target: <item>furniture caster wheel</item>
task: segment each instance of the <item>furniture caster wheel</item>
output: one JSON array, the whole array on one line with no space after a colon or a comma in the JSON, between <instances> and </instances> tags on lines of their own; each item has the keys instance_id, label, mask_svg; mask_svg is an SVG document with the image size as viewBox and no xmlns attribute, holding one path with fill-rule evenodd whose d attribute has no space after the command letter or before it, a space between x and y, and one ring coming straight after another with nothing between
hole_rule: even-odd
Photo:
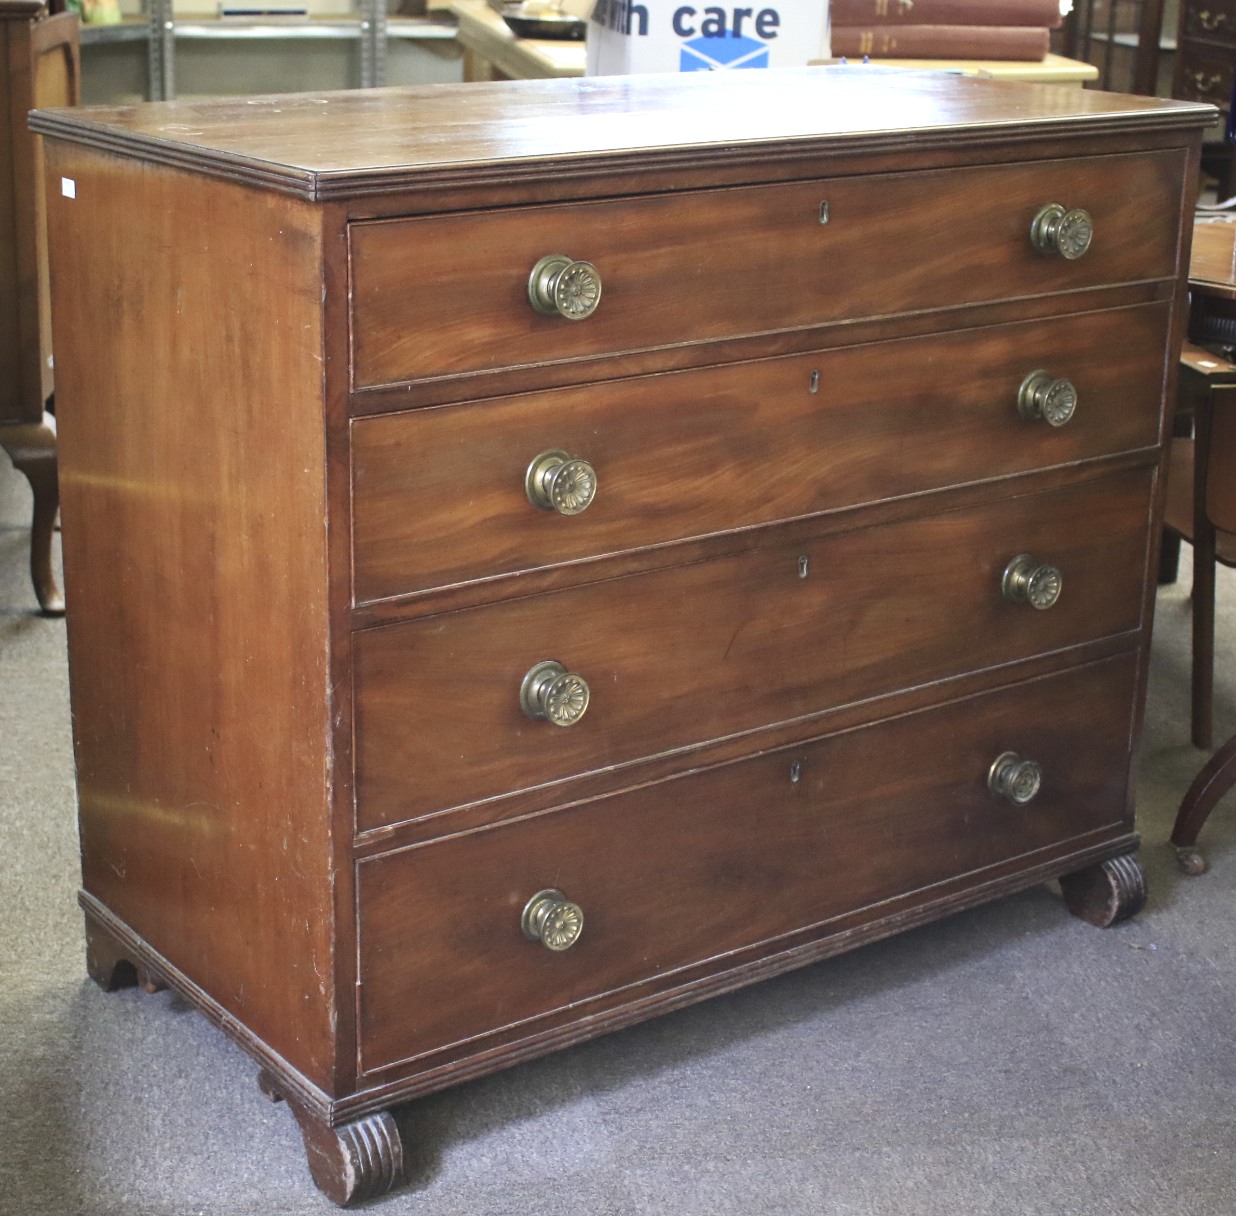
<instances>
[{"instance_id":1,"label":"furniture caster wheel","mask_svg":"<svg viewBox=\"0 0 1236 1216\"><path fill-rule=\"evenodd\" d=\"M1176 852L1177 864L1181 872L1189 876L1199 876L1207 871L1208 863L1200 850L1194 847L1177 847Z\"/></svg>"},{"instance_id":2,"label":"furniture caster wheel","mask_svg":"<svg viewBox=\"0 0 1236 1216\"><path fill-rule=\"evenodd\" d=\"M1075 916L1099 927L1105 928L1131 917L1141 910L1146 902L1147 892L1144 872L1140 863L1134 855L1126 854L1062 877L1060 883L1067 908Z\"/></svg>"},{"instance_id":3,"label":"furniture caster wheel","mask_svg":"<svg viewBox=\"0 0 1236 1216\"><path fill-rule=\"evenodd\" d=\"M314 1182L331 1201L341 1207L385 1195L404 1181L403 1144L397 1124L389 1111L380 1111L332 1128L317 1118L284 1090L272 1074L263 1069L258 1076L259 1089L271 1101L286 1101L296 1118L303 1137L309 1169Z\"/></svg>"}]
</instances>

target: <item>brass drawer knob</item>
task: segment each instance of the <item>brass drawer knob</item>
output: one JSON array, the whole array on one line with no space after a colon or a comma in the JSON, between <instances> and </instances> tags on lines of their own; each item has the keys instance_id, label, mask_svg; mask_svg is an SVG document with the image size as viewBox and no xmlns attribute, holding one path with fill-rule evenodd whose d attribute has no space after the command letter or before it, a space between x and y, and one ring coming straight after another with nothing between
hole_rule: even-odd
<instances>
[{"instance_id":1,"label":"brass drawer knob","mask_svg":"<svg viewBox=\"0 0 1236 1216\"><path fill-rule=\"evenodd\" d=\"M1031 241L1035 248L1043 254L1060 256L1068 260L1078 259L1087 252L1093 238L1093 222L1088 212L1079 208L1067 210L1059 204L1051 203L1042 207L1034 217L1031 227Z\"/></svg>"},{"instance_id":2,"label":"brass drawer knob","mask_svg":"<svg viewBox=\"0 0 1236 1216\"><path fill-rule=\"evenodd\" d=\"M548 660L537 663L524 677L520 693L521 708L529 718L544 720L563 727L575 724L583 717L589 705L590 689L583 677L569 671L557 661Z\"/></svg>"},{"instance_id":3,"label":"brass drawer knob","mask_svg":"<svg viewBox=\"0 0 1236 1216\"><path fill-rule=\"evenodd\" d=\"M521 918L521 927L524 934L529 940L538 941L552 951L559 952L570 948L581 937L584 921L584 915L579 905L570 901L558 889L545 889L532 896L524 907Z\"/></svg>"},{"instance_id":4,"label":"brass drawer knob","mask_svg":"<svg viewBox=\"0 0 1236 1216\"><path fill-rule=\"evenodd\" d=\"M1016 556L1006 566L1002 578L1002 592L1005 598L1014 602L1023 602L1038 610L1045 610L1057 603L1062 587L1062 576L1059 569L1049 564L1039 562L1029 554L1024 553Z\"/></svg>"},{"instance_id":5,"label":"brass drawer knob","mask_svg":"<svg viewBox=\"0 0 1236 1216\"><path fill-rule=\"evenodd\" d=\"M595 266L587 262L573 260L565 255L551 254L540 259L533 268L528 281L528 296L533 309L541 315L576 320L586 319L595 311L600 301L602 290L601 278Z\"/></svg>"},{"instance_id":6,"label":"brass drawer knob","mask_svg":"<svg viewBox=\"0 0 1236 1216\"><path fill-rule=\"evenodd\" d=\"M989 770L988 785L992 793L1020 806L1029 803L1039 792L1042 780L1042 770L1035 761L1023 759L1014 752L1008 751L998 756Z\"/></svg>"},{"instance_id":7,"label":"brass drawer knob","mask_svg":"<svg viewBox=\"0 0 1236 1216\"><path fill-rule=\"evenodd\" d=\"M1019 412L1025 420L1043 420L1053 427L1063 426L1073 417L1077 404L1077 390L1069 379L1052 377L1048 371L1040 369L1028 374L1020 385L1017 402Z\"/></svg>"},{"instance_id":8,"label":"brass drawer knob","mask_svg":"<svg viewBox=\"0 0 1236 1216\"><path fill-rule=\"evenodd\" d=\"M539 454L528 467L525 479L525 488L529 501L538 508L569 516L580 514L594 501L597 489L596 469L585 459L571 457L567 452L554 449Z\"/></svg>"}]
</instances>

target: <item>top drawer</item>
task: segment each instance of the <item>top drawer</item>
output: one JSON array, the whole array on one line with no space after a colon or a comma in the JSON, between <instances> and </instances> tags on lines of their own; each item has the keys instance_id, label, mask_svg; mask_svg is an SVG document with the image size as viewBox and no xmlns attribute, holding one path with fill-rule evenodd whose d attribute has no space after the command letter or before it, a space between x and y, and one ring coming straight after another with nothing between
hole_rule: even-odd
<instances>
[{"instance_id":1,"label":"top drawer","mask_svg":"<svg viewBox=\"0 0 1236 1216\"><path fill-rule=\"evenodd\" d=\"M353 383L356 388L721 339L1171 276L1175 273L1182 151L853 177L607 201L358 223L350 227ZM596 311L581 321L538 314L529 301L529 277L536 262L552 253L594 265L602 284ZM1089 250L1077 260L1037 252L1029 237L1034 216L1049 202L1090 212L1095 233Z\"/></svg>"}]
</instances>

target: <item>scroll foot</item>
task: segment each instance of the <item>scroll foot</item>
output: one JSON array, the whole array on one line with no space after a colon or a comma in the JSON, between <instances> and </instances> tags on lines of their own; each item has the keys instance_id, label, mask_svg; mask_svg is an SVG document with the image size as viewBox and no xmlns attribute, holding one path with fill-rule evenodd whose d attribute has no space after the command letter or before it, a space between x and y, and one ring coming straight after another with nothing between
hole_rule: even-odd
<instances>
[{"instance_id":1,"label":"scroll foot","mask_svg":"<svg viewBox=\"0 0 1236 1216\"><path fill-rule=\"evenodd\" d=\"M1105 928L1133 916L1143 908L1148 896L1144 872L1140 863L1133 854L1125 854L1060 878L1060 882L1067 908L1075 916L1099 927Z\"/></svg>"},{"instance_id":2,"label":"scroll foot","mask_svg":"<svg viewBox=\"0 0 1236 1216\"><path fill-rule=\"evenodd\" d=\"M87 916L85 924L86 948L86 966L89 977L105 992L112 992L138 984L137 965L113 936Z\"/></svg>"},{"instance_id":3,"label":"scroll foot","mask_svg":"<svg viewBox=\"0 0 1236 1216\"><path fill-rule=\"evenodd\" d=\"M15 467L27 477L33 493L30 570L36 596L43 612L48 615L62 615L65 610L64 596L55 578L52 560L52 544L59 504L56 452L56 424L53 416L45 411L40 424L20 424L0 428L0 443L9 454Z\"/></svg>"},{"instance_id":4,"label":"scroll foot","mask_svg":"<svg viewBox=\"0 0 1236 1216\"><path fill-rule=\"evenodd\" d=\"M104 992L113 992L123 988L137 986L150 995L163 990L168 986L157 973L144 964L135 960L114 936L86 915L86 962L88 975Z\"/></svg>"},{"instance_id":5,"label":"scroll foot","mask_svg":"<svg viewBox=\"0 0 1236 1216\"><path fill-rule=\"evenodd\" d=\"M381 1111L333 1128L317 1118L280 1087L274 1076L264 1070L259 1073L258 1082L261 1092L272 1101L286 1100L297 1120L303 1137L310 1173L316 1185L330 1200L341 1207L385 1194L400 1184L404 1178L403 1144L396 1122L389 1112Z\"/></svg>"}]
</instances>

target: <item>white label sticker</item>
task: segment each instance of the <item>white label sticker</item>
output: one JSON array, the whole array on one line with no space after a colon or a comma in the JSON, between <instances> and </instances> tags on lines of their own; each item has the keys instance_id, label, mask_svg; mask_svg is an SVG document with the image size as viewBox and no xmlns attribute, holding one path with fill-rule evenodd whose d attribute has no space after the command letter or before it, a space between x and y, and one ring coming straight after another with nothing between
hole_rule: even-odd
<instances>
[{"instance_id":1,"label":"white label sticker","mask_svg":"<svg viewBox=\"0 0 1236 1216\"><path fill-rule=\"evenodd\" d=\"M75 198L76 194L76 184L74 179L62 177L61 186L63 196L67 198Z\"/></svg>"}]
</instances>

